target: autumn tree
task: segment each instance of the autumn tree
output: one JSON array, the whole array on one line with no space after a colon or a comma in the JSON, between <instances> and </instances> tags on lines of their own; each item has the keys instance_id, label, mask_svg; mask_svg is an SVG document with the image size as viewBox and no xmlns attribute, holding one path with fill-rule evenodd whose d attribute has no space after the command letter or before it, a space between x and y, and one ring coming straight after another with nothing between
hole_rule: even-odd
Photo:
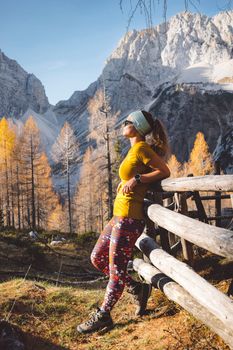
<instances>
[{"instance_id":1,"label":"autumn tree","mask_svg":"<svg viewBox=\"0 0 233 350\"><path fill-rule=\"evenodd\" d=\"M193 148L190 155L189 164L189 171L192 172L194 176L199 176L213 173L214 169L213 158L209 151L209 148L207 143L205 140L204 135L202 132L198 132L196 136L196 137Z\"/></svg>"},{"instance_id":2,"label":"autumn tree","mask_svg":"<svg viewBox=\"0 0 233 350\"><path fill-rule=\"evenodd\" d=\"M169 168L171 173L171 177L175 178L177 177L181 177L182 175L182 164L179 162L178 161L175 155L173 154L172 154L167 163L167 164Z\"/></svg>"},{"instance_id":3,"label":"autumn tree","mask_svg":"<svg viewBox=\"0 0 233 350\"><path fill-rule=\"evenodd\" d=\"M57 163L61 165L62 175L65 176L67 185L67 195L68 207L69 227L69 231L72 235L72 219L71 196L71 191L70 174L72 165L77 161L78 157L78 152L79 148L78 143L73 131L68 122L65 123L52 148L52 154L53 160Z\"/></svg>"},{"instance_id":4,"label":"autumn tree","mask_svg":"<svg viewBox=\"0 0 233 350\"><path fill-rule=\"evenodd\" d=\"M103 149L103 159L104 167L107 171L107 187L108 209L108 219L112 218L113 212L113 195L112 172L112 152L113 144L112 140L114 139L113 132L114 134L114 127L116 120L116 115L112 115L110 107L106 94L105 90L104 88L98 90L90 101L88 105L88 111L90 115L90 136L97 142L97 146L101 153L101 149Z\"/></svg>"},{"instance_id":5,"label":"autumn tree","mask_svg":"<svg viewBox=\"0 0 233 350\"><path fill-rule=\"evenodd\" d=\"M89 231L93 231L94 221L95 212L97 208L94 205L95 184L95 178L96 174L95 170L93 166L93 162L92 153L93 151L91 147L88 147L84 155L82 162L79 179L76 191L74 200L75 206L75 211L76 231L80 232L81 231L85 232Z\"/></svg>"},{"instance_id":6,"label":"autumn tree","mask_svg":"<svg viewBox=\"0 0 233 350\"><path fill-rule=\"evenodd\" d=\"M49 215L47 219L47 226L49 230L54 231L58 231L65 232L67 226L65 214L61 203L60 202L58 198L57 199L56 206L51 210L49 211Z\"/></svg>"},{"instance_id":7,"label":"autumn tree","mask_svg":"<svg viewBox=\"0 0 233 350\"><path fill-rule=\"evenodd\" d=\"M14 131L9 127L9 124L6 118L2 118L0 122L0 159L1 181L1 205L2 209L1 215L6 217L6 224L8 227L12 225L11 215L10 204L12 193L11 182L10 182L12 163L11 165L12 160L12 156L14 149L16 136Z\"/></svg>"},{"instance_id":8,"label":"autumn tree","mask_svg":"<svg viewBox=\"0 0 233 350\"><path fill-rule=\"evenodd\" d=\"M58 199L55 193L54 193L51 174L51 168L46 155L43 151L38 161L38 165L35 172L36 184L36 206L37 208L36 213L37 223L37 227L46 227L50 216L50 212L51 212L57 207L58 203Z\"/></svg>"},{"instance_id":9,"label":"autumn tree","mask_svg":"<svg viewBox=\"0 0 233 350\"><path fill-rule=\"evenodd\" d=\"M24 189L24 195L26 195L27 209L27 218L29 227L36 228L36 172L38 168L41 155L40 132L36 123L31 115L26 121L23 128L22 143L22 161L24 169L24 177L23 181Z\"/></svg>"}]
</instances>

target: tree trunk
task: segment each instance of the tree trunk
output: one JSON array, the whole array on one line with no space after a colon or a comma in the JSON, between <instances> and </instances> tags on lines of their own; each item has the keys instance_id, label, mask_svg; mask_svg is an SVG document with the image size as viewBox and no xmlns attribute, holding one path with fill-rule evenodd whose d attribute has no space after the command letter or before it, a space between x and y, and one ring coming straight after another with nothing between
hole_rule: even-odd
<instances>
[{"instance_id":1,"label":"tree trunk","mask_svg":"<svg viewBox=\"0 0 233 350\"><path fill-rule=\"evenodd\" d=\"M72 235L72 219L71 202L70 187L70 183L69 162L68 158L67 157L67 170L66 168L67 174L67 186L68 202L68 208L69 224L69 234Z\"/></svg>"},{"instance_id":2,"label":"tree trunk","mask_svg":"<svg viewBox=\"0 0 233 350\"><path fill-rule=\"evenodd\" d=\"M31 216L30 205L29 192L28 185L26 182L26 193L27 209L27 222L29 229L31 226Z\"/></svg>"},{"instance_id":3,"label":"tree trunk","mask_svg":"<svg viewBox=\"0 0 233 350\"><path fill-rule=\"evenodd\" d=\"M9 190L9 186L8 169L8 165L6 153L6 140L5 143L5 171L6 187L6 223L7 227L10 227L11 223L10 216L10 207Z\"/></svg>"},{"instance_id":4,"label":"tree trunk","mask_svg":"<svg viewBox=\"0 0 233 350\"><path fill-rule=\"evenodd\" d=\"M16 183L17 199L17 208L18 224L18 228L20 231L21 227L21 222L20 205L20 197L19 180L19 168L17 163L16 168Z\"/></svg>"},{"instance_id":5,"label":"tree trunk","mask_svg":"<svg viewBox=\"0 0 233 350\"><path fill-rule=\"evenodd\" d=\"M35 187L34 170L34 165L33 150L33 146L32 135L31 138L31 187L32 185L31 192L31 198L32 216L32 229L34 230L36 227L36 217L35 200Z\"/></svg>"},{"instance_id":6,"label":"tree trunk","mask_svg":"<svg viewBox=\"0 0 233 350\"><path fill-rule=\"evenodd\" d=\"M12 219L11 221L12 223L12 227L15 228L15 223L14 208L15 205L14 200L14 187L13 182L14 184L13 176L12 163L11 165L11 215Z\"/></svg>"}]
</instances>

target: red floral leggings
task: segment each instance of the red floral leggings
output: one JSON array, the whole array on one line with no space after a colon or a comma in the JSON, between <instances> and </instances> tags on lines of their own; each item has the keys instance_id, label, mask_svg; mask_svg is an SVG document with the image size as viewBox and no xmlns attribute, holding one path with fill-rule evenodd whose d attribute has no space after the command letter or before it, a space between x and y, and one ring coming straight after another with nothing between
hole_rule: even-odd
<instances>
[{"instance_id":1,"label":"red floral leggings","mask_svg":"<svg viewBox=\"0 0 233 350\"><path fill-rule=\"evenodd\" d=\"M105 274L109 276L109 280L101 309L105 311L110 311L119 299L124 289L125 283L128 287L133 284L132 279L127 273L127 265L132 255L132 252L136 241L143 231L145 224L144 220L134 219L126 217L120 217L114 216L105 227L103 231L100 235L94 248L91 254L91 261L94 266Z\"/></svg>"}]
</instances>

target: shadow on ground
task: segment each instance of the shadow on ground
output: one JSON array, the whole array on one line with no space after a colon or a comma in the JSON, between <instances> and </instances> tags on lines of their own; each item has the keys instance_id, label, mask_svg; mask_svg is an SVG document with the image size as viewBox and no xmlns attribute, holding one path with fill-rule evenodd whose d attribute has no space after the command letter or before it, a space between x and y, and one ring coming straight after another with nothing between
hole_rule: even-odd
<instances>
[{"instance_id":1,"label":"shadow on ground","mask_svg":"<svg viewBox=\"0 0 233 350\"><path fill-rule=\"evenodd\" d=\"M40 337L32 335L32 334L24 332L18 327L9 323L5 321L0 321L0 350L57 350L70 350L66 347L57 345L50 342Z\"/></svg>"}]
</instances>

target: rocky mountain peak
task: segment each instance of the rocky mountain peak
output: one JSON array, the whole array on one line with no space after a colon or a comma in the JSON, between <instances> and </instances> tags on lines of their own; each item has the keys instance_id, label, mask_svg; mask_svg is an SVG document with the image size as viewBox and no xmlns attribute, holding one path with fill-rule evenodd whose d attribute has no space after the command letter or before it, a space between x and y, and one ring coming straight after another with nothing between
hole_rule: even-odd
<instances>
[{"instance_id":1,"label":"rocky mountain peak","mask_svg":"<svg viewBox=\"0 0 233 350\"><path fill-rule=\"evenodd\" d=\"M44 87L40 81L40 80L36 78L34 74L28 74L16 61L9 58L0 50L0 116L3 116L19 118L25 113L28 108L30 108L38 113L44 113L48 109L50 105L46 96Z\"/></svg>"},{"instance_id":2,"label":"rocky mountain peak","mask_svg":"<svg viewBox=\"0 0 233 350\"><path fill-rule=\"evenodd\" d=\"M223 12L211 18L201 14L185 12L180 13L171 18L167 23L162 23L149 30L138 31L134 30L128 33L120 40L118 45L108 59L101 75L95 83L93 91L89 88L83 92L75 92L70 99L56 105L54 111L60 117L66 115L67 119L74 128L78 137L85 138L88 132L88 119L87 105L89 100L94 94L97 88L104 82L106 94L110 103L112 112L120 112L119 121L133 110L140 108L150 110L164 122L169 134L173 152L180 161L186 161L192 147L197 132L202 131L205 135L206 139L210 146L210 151L214 152L219 136L223 137L231 124L233 97L233 86L232 82L233 70L233 11Z\"/></svg>"},{"instance_id":3,"label":"rocky mountain peak","mask_svg":"<svg viewBox=\"0 0 233 350\"><path fill-rule=\"evenodd\" d=\"M180 13L170 19L167 23L163 23L150 30L134 31L127 33L121 41L116 49L108 59L103 72L107 84L115 80L119 80L126 72L146 85L150 90L154 90L159 84L172 79L186 67L193 65L202 61L212 64L216 64L232 58L233 34L232 26L233 20L233 11L221 13L211 18L204 15L186 12Z\"/></svg>"}]
</instances>

